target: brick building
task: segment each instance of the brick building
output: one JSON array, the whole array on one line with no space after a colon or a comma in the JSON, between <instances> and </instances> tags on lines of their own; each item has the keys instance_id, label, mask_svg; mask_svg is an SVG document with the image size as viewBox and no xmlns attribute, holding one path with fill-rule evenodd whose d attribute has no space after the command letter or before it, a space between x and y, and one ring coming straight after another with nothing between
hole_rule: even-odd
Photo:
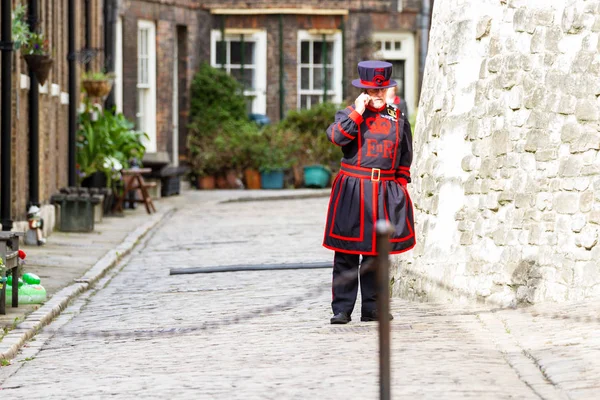
<instances>
[{"instance_id":1,"label":"brick building","mask_svg":"<svg viewBox=\"0 0 600 400\"><path fill-rule=\"evenodd\" d=\"M185 128L188 105L188 89L195 70L200 62L207 62L216 67L224 68L244 84L249 113L266 114L276 122L290 110L308 107L325 99L339 103L355 97L359 92L349 84L356 76L356 65L361 59L374 58L384 59L394 63L394 78L400 82L399 93L408 103L409 112L414 112L417 104L419 75L418 20L421 0L326 0L282 1L197 0L134 0L120 3L117 31L117 72L116 103L126 116L135 120L150 136L149 157L168 159L176 165L179 159L185 160L186 144Z\"/></svg>"},{"instance_id":2,"label":"brick building","mask_svg":"<svg viewBox=\"0 0 600 400\"><path fill-rule=\"evenodd\" d=\"M37 17L38 29L47 39L53 63L48 79L43 86L38 85L39 117L38 197L37 201L42 205L43 214L47 221L53 221L54 206L47 206L51 195L60 188L68 185L68 63L67 59L68 43L67 0L52 1L40 0L37 3L38 12ZM11 217L16 223L14 229L24 230L25 219L28 205L31 201L30 178L31 129L29 115L29 96L31 85L28 68L23 58L20 50L12 50L12 77L12 91L11 134L12 159L11 166ZM98 69L104 63L101 51L84 51L85 48L94 49L102 49L103 43L102 0L86 0L89 10L87 20L83 1L76 2L75 15L75 43L78 78L84 62L88 61L91 68ZM13 8L19 4L30 5L33 1L13 1ZM47 229L51 229L53 224L48 224ZM79 78L75 79L79 88ZM86 44L86 26L88 32ZM9 182L0 182L3 186Z\"/></svg>"}]
</instances>

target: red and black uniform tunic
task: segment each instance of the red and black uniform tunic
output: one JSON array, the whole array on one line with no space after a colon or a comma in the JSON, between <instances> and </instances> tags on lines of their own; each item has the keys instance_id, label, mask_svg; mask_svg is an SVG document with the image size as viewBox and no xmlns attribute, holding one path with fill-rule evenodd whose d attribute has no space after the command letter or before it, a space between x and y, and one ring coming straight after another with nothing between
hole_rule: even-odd
<instances>
[{"instance_id":1,"label":"red and black uniform tunic","mask_svg":"<svg viewBox=\"0 0 600 400\"><path fill-rule=\"evenodd\" d=\"M337 112L335 121L327 130L327 136L335 144L342 147L343 156L340 172L332 185L323 246L332 250L349 254L376 255L376 236L375 225L378 220L385 219L391 223L395 231L391 237L391 254L401 253L414 247L415 241L413 207L406 186L410 180L410 167L412 160L412 136L410 124L397 109L387 106L377 109L367 106L362 116L355 110L355 106L351 106Z\"/></svg>"}]
</instances>

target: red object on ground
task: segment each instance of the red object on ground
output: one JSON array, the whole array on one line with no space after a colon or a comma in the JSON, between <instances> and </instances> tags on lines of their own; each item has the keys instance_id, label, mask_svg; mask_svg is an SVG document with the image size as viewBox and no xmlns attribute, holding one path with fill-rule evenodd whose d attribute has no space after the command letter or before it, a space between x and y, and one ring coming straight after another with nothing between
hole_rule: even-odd
<instances>
[{"instance_id":1,"label":"red object on ground","mask_svg":"<svg viewBox=\"0 0 600 400\"><path fill-rule=\"evenodd\" d=\"M22 250L18 250L18 254L20 259L22 259L22 260L26 258L26 253Z\"/></svg>"}]
</instances>

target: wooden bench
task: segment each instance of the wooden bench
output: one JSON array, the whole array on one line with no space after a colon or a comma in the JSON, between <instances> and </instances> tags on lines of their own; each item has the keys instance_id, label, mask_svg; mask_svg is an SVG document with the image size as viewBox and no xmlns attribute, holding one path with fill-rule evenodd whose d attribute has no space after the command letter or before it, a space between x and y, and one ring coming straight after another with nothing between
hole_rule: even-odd
<instances>
[{"instance_id":1,"label":"wooden bench","mask_svg":"<svg viewBox=\"0 0 600 400\"><path fill-rule=\"evenodd\" d=\"M123 212L123 201L140 203L144 204L148 213L151 214L156 211L155 207L149 194L148 189L156 186L156 183L145 182L142 175L152 172L150 168L131 168L133 169L122 170L121 172L124 182L123 192L115 194L116 200L114 211ZM141 194L141 199L136 198L132 199L126 198L128 193L132 191L139 191Z\"/></svg>"},{"instance_id":2,"label":"wooden bench","mask_svg":"<svg viewBox=\"0 0 600 400\"><path fill-rule=\"evenodd\" d=\"M0 231L0 257L2 260L4 265L0 269L3 273L0 273L0 278L6 278L10 273L12 276L12 307L18 307L18 296L19 264L19 237L25 236L23 232L14 232ZM6 313L6 282L2 279L0 294L0 314L5 315Z\"/></svg>"}]
</instances>

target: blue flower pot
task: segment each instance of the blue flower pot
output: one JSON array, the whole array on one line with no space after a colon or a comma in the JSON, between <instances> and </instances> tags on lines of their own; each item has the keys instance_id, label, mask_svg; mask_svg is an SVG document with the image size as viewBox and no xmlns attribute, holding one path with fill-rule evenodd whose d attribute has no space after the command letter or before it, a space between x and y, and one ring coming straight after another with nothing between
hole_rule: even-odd
<instances>
[{"instance_id":1,"label":"blue flower pot","mask_svg":"<svg viewBox=\"0 0 600 400\"><path fill-rule=\"evenodd\" d=\"M266 171L261 172L261 187L264 189L283 189L284 183L284 174L283 170L276 170L274 171L270 171L266 172Z\"/></svg>"},{"instance_id":2,"label":"blue flower pot","mask_svg":"<svg viewBox=\"0 0 600 400\"><path fill-rule=\"evenodd\" d=\"M304 183L306 187L321 188L327 187L331 177L330 171L324 167L320 165L314 165L310 166L304 166Z\"/></svg>"}]
</instances>

